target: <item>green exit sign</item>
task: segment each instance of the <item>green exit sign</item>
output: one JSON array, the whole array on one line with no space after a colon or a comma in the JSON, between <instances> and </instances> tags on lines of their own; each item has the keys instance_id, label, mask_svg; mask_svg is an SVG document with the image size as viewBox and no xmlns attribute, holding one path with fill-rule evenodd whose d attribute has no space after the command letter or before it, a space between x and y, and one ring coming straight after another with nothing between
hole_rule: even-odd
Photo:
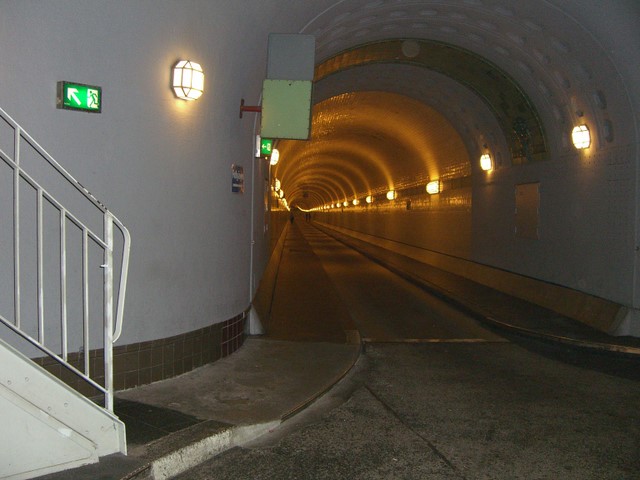
<instances>
[{"instance_id":1,"label":"green exit sign","mask_svg":"<svg viewBox=\"0 0 640 480\"><path fill-rule=\"evenodd\" d=\"M271 139L262 138L261 140L260 147L260 151L261 155L265 156L269 156L272 154L273 150L273 140Z\"/></svg>"},{"instance_id":2,"label":"green exit sign","mask_svg":"<svg viewBox=\"0 0 640 480\"><path fill-rule=\"evenodd\" d=\"M102 103L102 88L97 86L75 83L64 81L57 82L57 108L64 109L84 111L88 112L101 113Z\"/></svg>"}]
</instances>

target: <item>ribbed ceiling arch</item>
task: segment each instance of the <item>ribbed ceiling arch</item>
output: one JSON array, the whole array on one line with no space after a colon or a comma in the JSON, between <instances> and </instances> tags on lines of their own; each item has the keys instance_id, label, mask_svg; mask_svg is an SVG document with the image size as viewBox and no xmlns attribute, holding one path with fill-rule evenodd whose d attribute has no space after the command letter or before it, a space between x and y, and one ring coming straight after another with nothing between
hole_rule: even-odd
<instances>
[{"instance_id":1,"label":"ribbed ceiling arch","mask_svg":"<svg viewBox=\"0 0 640 480\"><path fill-rule=\"evenodd\" d=\"M357 166L356 170L343 169L356 189L378 191L439 175L446 178L467 177L478 171L477 158L488 149L494 156L496 168L549 159L571 152L570 131L580 121L594 126L595 142L605 143L634 136L634 125L621 121L630 116L627 91L606 48L583 24L585 18L596 17L600 7L556 0L535 2L504 0L340 0L309 21L301 32L315 35L318 73L314 88L315 107L311 142L280 141L282 160L277 169L284 178L304 178L304 192L313 189L313 172L324 162L333 168L340 163ZM450 163L443 144L425 147L412 139L407 143L407 131L424 140L428 138L429 128L419 131L420 121L398 120L392 124L387 118L403 117L406 112L417 111L413 104L388 102L386 94L396 94L432 109L454 133L448 139L463 146L465 160ZM372 108L369 95L378 95L377 109ZM334 179L346 193L350 187L340 180ZM294 176L296 168L306 169L307 174ZM309 194L300 205L312 206ZM390 114L379 114L381 107L389 108ZM367 182L363 182L358 172L366 172ZM343 118L332 114L339 111Z\"/></svg>"},{"instance_id":2,"label":"ribbed ceiling arch","mask_svg":"<svg viewBox=\"0 0 640 480\"><path fill-rule=\"evenodd\" d=\"M547 153L545 134L536 109L511 77L490 62L468 50L439 42L414 39L406 40L390 40L363 45L338 54L319 65L316 69L315 80L319 81L336 72L363 65L379 63L411 64L444 74L468 88L485 101L501 126L509 142L514 163L528 163L533 161L546 159Z\"/></svg>"},{"instance_id":3,"label":"ribbed ceiling arch","mask_svg":"<svg viewBox=\"0 0 640 480\"><path fill-rule=\"evenodd\" d=\"M308 141L281 140L278 144L281 160L272 170L274 176L281 180L290 204L305 209L321 207L311 200L327 197L323 186L315 186L314 179L330 181L336 185L339 196L325 199L325 203L347 202L390 189L408 188L435 179L470 173L470 159L462 138L446 118L434 109L414 99L395 93L374 91L343 94L325 100L314 106L312 125L312 138ZM289 192L308 193L293 198Z\"/></svg>"}]
</instances>

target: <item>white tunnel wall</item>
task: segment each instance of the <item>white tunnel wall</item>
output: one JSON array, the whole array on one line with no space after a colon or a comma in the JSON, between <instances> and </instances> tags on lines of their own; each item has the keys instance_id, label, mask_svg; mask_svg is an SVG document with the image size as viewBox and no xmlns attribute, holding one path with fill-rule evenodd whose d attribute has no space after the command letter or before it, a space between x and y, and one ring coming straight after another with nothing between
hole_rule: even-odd
<instances>
[{"instance_id":1,"label":"white tunnel wall","mask_svg":"<svg viewBox=\"0 0 640 480\"><path fill-rule=\"evenodd\" d=\"M448 22L463 22L458 30L425 29L392 16L394 28L372 29L369 36L352 36L340 24L383 7L390 11L398 2L255 0L236 2L187 1L5 0L0 5L0 105L73 175L112 210L132 230L133 251L122 344L167 337L229 319L247 308L257 280L251 278L251 241L255 239L254 272L259 272L266 261L268 243L262 225L263 192L256 191L251 204L252 173L254 114L237 117L241 97L251 104L258 102L265 70L267 36L269 32L318 34L319 60L346 47L381 37L394 38L432 34L439 40L455 43L472 19L491 7L505 24L530 24L530 18L505 18L501 2L425 2L420 24L441 20L428 13L443 4L466 10L467 18L446 16ZM573 287L629 305L640 306L636 244L640 231L637 209L638 139L636 112L640 110L639 33L636 2L622 1L609 4L603 13L600 2L541 2L545 15L558 14L538 20L547 30L527 34L538 39L566 36L563 9L583 27L571 49L597 66L603 56L607 67L586 75L574 63L570 90L554 79L548 96L516 60L523 51L546 80L555 78L553 71L524 44L506 56L491 43L475 47L521 82L543 116L552 148L550 161L497 171L485 181L474 182L471 256L474 260ZM514 188L518 183L541 182L541 241L529 242L513 237ZM55 106L56 82L64 80L103 86L103 110L100 115L56 110ZM205 95L195 103L176 100L169 88L170 66L181 57L200 61L205 71ZM574 93L588 123L595 125L595 149L585 156L567 144L568 130L578 118L569 105ZM245 194L231 194L231 164L245 167ZM608 116L613 120L616 138L610 145L598 137L601 121ZM598 107L592 94L599 88L606 89L608 108ZM563 64L562 44L555 44L554 64ZM474 46L470 37L458 44L466 48ZM557 117L549 98L563 109ZM526 0L526 15L536 15ZM475 133L464 141L477 145Z\"/></svg>"},{"instance_id":2,"label":"white tunnel wall","mask_svg":"<svg viewBox=\"0 0 640 480\"><path fill-rule=\"evenodd\" d=\"M177 335L230 319L248 308L256 281L250 281L252 197L256 206L254 270L258 276L267 259L268 239L264 232L264 182L258 181L256 195L251 195L255 114L238 117L241 97L249 104L258 103L265 71L268 32L291 29L275 2L146 1L17 1L0 2L0 105L63 166L130 228L133 240L124 330L120 345ZM100 114L56 110L56 82L63 80L96 85L103 88L103 106ZM205 72L205 94L192 103L176 99L170 88L171 68L179 58L199 61ZM12 287L12 267L10 237L2 236L3 269L8 278L0 283L5 293ZM244 167L245 194L231 194L232 163ZM302 24L308 13L299 4L287 10L294 24ZM3 208L8 213L12 207L3 194ZM13 300L10 292L0 298L5 304ZM36 276L25 268L23 277Z\"/></svg>"}]
</instances>

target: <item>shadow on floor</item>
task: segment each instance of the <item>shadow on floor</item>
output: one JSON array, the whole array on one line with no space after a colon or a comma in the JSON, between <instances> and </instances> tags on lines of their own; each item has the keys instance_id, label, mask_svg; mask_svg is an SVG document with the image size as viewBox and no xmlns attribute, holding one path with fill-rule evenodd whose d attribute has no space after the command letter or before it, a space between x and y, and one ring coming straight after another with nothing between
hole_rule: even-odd
<instances>
[{"instance_id":1,"label":"shadow on floor","mask_svg":"<svg viewBox=\"0 0 640 480\"><path fill-rule=\"evenodd\" d=\"M172 433L203 422L204 421L195 417L178 411L142 403L119 398L115 398L114 405L114 413L126 424L127 438L128 445L141 445L146 444Z\"/></svg>"}]
</instances>

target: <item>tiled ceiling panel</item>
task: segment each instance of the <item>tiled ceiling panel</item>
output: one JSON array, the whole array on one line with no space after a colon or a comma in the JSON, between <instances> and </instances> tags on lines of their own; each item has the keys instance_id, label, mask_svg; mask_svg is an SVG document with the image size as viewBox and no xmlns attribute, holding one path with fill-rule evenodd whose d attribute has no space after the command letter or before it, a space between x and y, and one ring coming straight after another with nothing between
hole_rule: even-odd
<instances>
[{"instance_id":1,"label":"tiled ceiling panel","mask_svg":"<svg viewBox=\"0 0 640 480\"><path fill-rule=\"evenodd\" d=\"M378 91L342 94L328 99L314 106L312 137L310 141L279 141L280 161L272 172L290 192L313 190L314 180L321 181L323 193L328 183L335 191L336 198L326 198L325 202L347 201L379 191L424 183L430 179L442 178L453 174L462 175L471 173L469 158L461 137L442 114L414 99L396 94Z\"/></svg>"}]
</instances>

